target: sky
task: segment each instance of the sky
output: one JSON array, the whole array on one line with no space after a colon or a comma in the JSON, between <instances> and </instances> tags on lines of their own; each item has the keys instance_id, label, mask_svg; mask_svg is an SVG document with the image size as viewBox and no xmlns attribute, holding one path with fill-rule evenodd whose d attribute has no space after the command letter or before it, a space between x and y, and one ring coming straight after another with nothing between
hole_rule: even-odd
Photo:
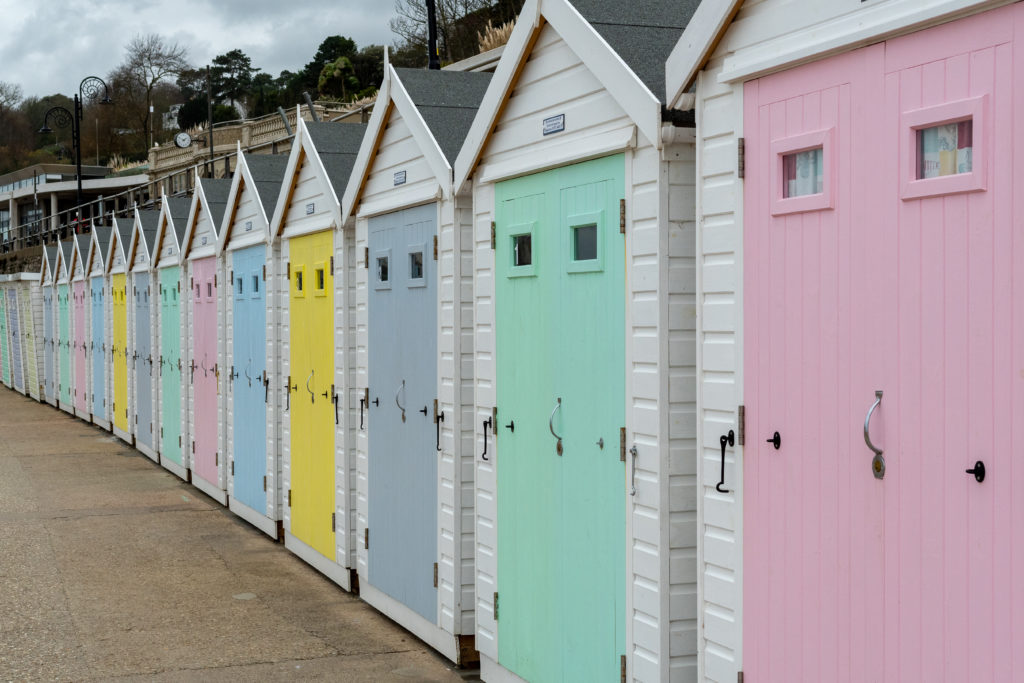
<instances>
[{"instance_id":1,"label":"sky","mask_svg":"<svg viewBox=\"0 0 1024 683\"><path fill-rule=\"evenodd\" d=\"M276 77L283 70L297 71L310 61L321 41L329 35L349 36L360 46L395 42L387 21L394 15L393 0L47 0L28 2L22 0L0 0L0 16L4 27L0 45L0 80L20 84L25 96L43 96L60 92L70 97L84 77L94 75L103 78L125 58L124 46L134 35L155 33L186 48L190 63L205 66L214 56L239 48L250 57L254 66Z\"/></svg>"}]
</instances>

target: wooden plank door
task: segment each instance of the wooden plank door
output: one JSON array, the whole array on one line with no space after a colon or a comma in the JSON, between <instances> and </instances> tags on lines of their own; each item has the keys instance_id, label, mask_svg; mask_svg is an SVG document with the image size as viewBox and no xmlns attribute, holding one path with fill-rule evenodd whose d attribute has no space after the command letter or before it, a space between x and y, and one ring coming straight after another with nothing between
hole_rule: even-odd
<instances>
[{"instance_id":1,"label":"wooden plank door","mask_svg":"<svg viewBox=\"0 0 1024 683\"><path fill-rule=\"evenodd\" d=\"M620 429L624 426L625 394L625 248L617 217L624 192L624 157L618 155L500 183L496 189L496 294L498 423L498 513L499 663L527 680L618 681L620 656L625 653L625 467L620 457Z\"/></svg>"},{"instance_id":2,"label":"wooden plank door","mask_svg":"<svg viewBox=\"0 0 1024 683\"><path fill-rule=\"evenodd\" d=\"M437 381L437 272L432 243L437 229L437 204L429 204L373 218L369 222L369 247L372 269L368 300L369 330L369 382L372 398L380 401L370 409L368 462L368 524L374 536L369 548L368 569L370 583L435 624L437 620L437 591L432 580L432 567L437 560L437 455L434 410Z\"/></svg>"},{"instance_id":3,"label":"wooden plank door","mask_svg":"<svg viewBox=\"0 0 1024 683\"><path fill-rule=\"evenodd\" d=\"M332 519L335 509L335 406L331 392L334 382L334 339L333 276L331 266L333 234L330 230L290 239L290 363L292 384L291 409L291 534L334 562L337 554Z\"/></svg>"},{"instance_id":4,"label":"wooden plank door","mask_svg":"<svg viewBox=\"0 0 1024 683\"><path fill-rule=\"evenodd\" d=\"M266 509L266 493L263 487L263 479L267 472L266 449L266 404L262 376L266 363L266 310L262 268L266 258L266 249L262 244L233 252L233 338L232 361L234 366L233 383L234 494L236 499L257 512L264 513Z\"/></svg>"},{"instance_id":5,"label":"wooden plank door","mask_svg":"<svg viewBox=\"0 0 1024 683\"><path fill-rule=\"evenodd\" d=\"M30 395L38 388L38 376L35 329L29 287L21 287L19 291L19 298L22 315L21 320L24 333L23 335L25 347L27 388Z\"/></svg>"},{"instance_id":6,"label":"wooden plank door","mask_svg":"<svg viewBox=\"0 0 1024 683\"><path fill-rule=\"evenodd\" d=\"M18 292L11 286L7 291L8 316L11 341L12 373L12 381L15 388L19 390L24 390L24 383L22 345L22 328L18 303Z\"/></svg>"},{"instance_id":7,"label":"wooden plank door","mask_svg":"<svg viewBox=\"0 0 1024 683\"><path fill-rule=\"evenodd\" d=\"M85 310L86 306L85 295L85 280L75 282L73 286L74 308L74 328L75 350L74 369L75 373L74 392L76 408L81 415L86 415L88 408L88 388L86 376L87 366L87 360L86 356L87 346L85 322Z\"/></svg>"},{"instance_id":8,"label":"wooden plank door","mask_svg":"<svg viewBox=\"0 0 1024 683\"><path fill-rule=\"evenodd\" d=\"M43 310L43 345L44 389L46 398L51 399L55 396L54 389L53 346L53 290L52 286L42 288Z\"/></svg>"},{"instance_id":9,"label":"wooden plank door","mask_svg":"<svg viewBox=\"0 0 1024 683\"><path fill-rule=\"evenodd\" d=\"M193 263L193 343L195 368L193 381L194 421L194 442L193 471L210 484L219 486L218 424L217 401L218 384L217 369L217 292L215 278L216 266L215 257L196 259Z\"/></svg>"},{"instance_id":10,"label":"wooden plank door","mask_svg":"<svg viewBox=\"0 0 1024 683\"><path fill-rule=\"evenodd\" d=\"M90 279L91 307L91 318L92 378L92 414L103 419L107 417L106 377L107 367L104 306L104 284L102 278L97 277Z\"/></svg>"},{"instance_id":11,"label":"wooden plank door","mask_svg":"<svg viewBox=\"0 0 1024 683\"><path fill-rule=\"evenodd\" d=\"M182 373L180 295L179 297L180 267L171 267L159 270L161 315L160 334L160 392L161 456L180 466L184 466L181 438L182 434L181 401L183 388Z\"/></svg>"},{"instance_id":12,"label":"wooden plank door","mask_svg":"<svg viewBox=\"0 0 1024 683\"><path fill-rule=\"evenodd\" d=\"M66 284L60 284L58 288L58 315L59 353L58 361L59 371L59 399L62 407L71 407L72 376L71 371L70 298L70 287ZM5 376L7 368L5 365Z\"/></svg>"},{"instance_id":13,"label":"wooden plank door","mask_svg":"<svg viewBox=\"0 0 1024 683\"><path fill-rule=\"evenodd\" d=\"M153 432L152 398L153 368L150 308L150 274L146 272L134 273L134 305L135 349L133 355L135 377L136 427L135 431L137 440L152 449L157 446Z\"/></svg>"},{"instance_id":14,"label":"wooden plank door","mask_svg":"<svg viewBox=\"0 0 1024 683\"><path fill-rule=\"evenodd\" d=\"M127 347L127 300L126 275L122 273L111 275L112 309L113 402L114 426L128 434L128 379L127 364L128 360Z\"/></svg>"}]
</instances>

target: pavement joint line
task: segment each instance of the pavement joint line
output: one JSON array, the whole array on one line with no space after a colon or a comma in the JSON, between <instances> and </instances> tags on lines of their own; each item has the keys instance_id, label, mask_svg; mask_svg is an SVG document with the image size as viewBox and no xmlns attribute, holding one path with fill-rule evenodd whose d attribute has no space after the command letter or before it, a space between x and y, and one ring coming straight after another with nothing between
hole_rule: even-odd
<instances>
[{"instance_id":1,"label":"pavement joint line","mask_svg":"<svg viewBox=\"0 0 1024 683\"><path fill-rule=\"evenodd\" d=\"M133 507L114 509L106 509L88 508L80 510L64 510L23 513L0 513L0 524L9 523L78 519L100 517L109 517L146 514L155 514L173 512L196 512L200 513L217 512L215 508L200 508L184 505L167 505L165 506Z\"/></svg>"}]
</instances>

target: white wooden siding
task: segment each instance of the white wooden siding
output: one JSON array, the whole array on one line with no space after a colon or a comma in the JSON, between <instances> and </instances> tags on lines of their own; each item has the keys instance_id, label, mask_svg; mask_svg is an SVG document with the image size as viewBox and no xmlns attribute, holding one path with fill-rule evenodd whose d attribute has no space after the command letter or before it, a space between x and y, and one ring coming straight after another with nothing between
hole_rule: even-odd
<instances>
[{"instance_id":1,"label":"white wooden siding","mask_svg":"<svg viewBox=\"0 0 1024 683\"><path fill-rule=\"evenodd\" d=\"M736 408L742 401L742 253L742 183L737 176L737 140L742 134L742 87L717 83L722 60L716 59L698 76L696 110L698 136L696 202L699 227L696 242L699 308L697 338L699 392L697 410L701 456L698 461L699 500L699 594L700 672L702 680L735 682L737 672L742 669L742 498L742 448L738 443L727 465L726 479L733 482L727 495L715 491L719 470L719 436L736 427Z\"/></svg>"},{"instance_id":2,"label":"white wooden siding","mask_svg":"<svg viewBox=\"0 0 1024 683\"><path fill-rule=\"evenodd\" d=\"M188 258L193 259L206 257L215 255L217 240L216 226L214 226L208 209L200 199L200 203L191 239L191 245L188 251Z\"/></svg>"},{"instance_id":3,"label":"white wooden siding","mask_svg":"<svg viewBox=\"0 0 1024 683\"><path fill-rule=\"evenodd\" d=\"M275 271L278 275L272 280L278 308L278 322L280 374L276 392L282 408L280 414L281 436L280 485L281 514L286 532L291 532L291 508L287 503L287 494L291 486L291 453L290 446L291 424L290 400L288 396L291 370L290 365L289 287L290 281L286 277L290 251L288 239L278 239L275 254Z\"/></svg>"},{"instance_id":4,"label":"white wooden siding","mask_svg":"<svg viewBox=\"0 0 1024 683\"><path fill-rule=\"evenodd\" d=\"M335 429L335 470L336 560L342 567L350 567L353 548L353 538L351 504L355 494L355 474L349 445L351 420L348 408L349 402L349 370L352 359L349 350L349 310L350 294L348 280L350 272L346 266L349 251L346 247L351 238L344 230L333 230L332 235L332 252L334 260L333 278L334 292L333 318L334 342L334 384L339 403L336 408L340 414ZM321 221L327 221L328 209L326 204L321 210Z\"/></svg>"},{"instance_id":5,"label":"white wooden siding","mask_svg":"<svg viewBox=\"0 0 1024 683\"><path fill-rule=\"evenodd\" d=\"M219 309L223 311L224 329L224 397L222 401L224 417L223 430L224 450L228 464L226 489L229 497L234 497L234 478L231 473L235 455L234 428L234 383L231 378L232 368L235 364L233 351L234 333L234 291L230 277L233 267L233 251L225 251L219 262L223 263L224 271L230 275L218 292L221 303Z\"/></svg>"},{"instance_id":6,"label":"white wooden siding","mask_svg":"<svg viewBox=\"0 0 1024 683\"><path fill-rule=\"evenodd\" d=\"M380 141L361 195L361 208L370 205L376 208L381 204L387 205L389 210L410 205L409 196L422 201L422 197L437 194L438 180L418 146L407 124L396 107L392 107L391 113ZM402 186L395 187L394 174L402 171L406 172L406 181Z\"/></svg>"},{"instance_id":7,"label":"white wooden siding","mask_svg":"<svg viewBox=\"0 0 1024 683\"><path fill-rule=\"evenodd\" d=\"M155 266L162 267L177 265L179 260L179 247L177 243L177 239L173 224L170 223L169 219L165 218L167 221L162 231L160 243L157 245L155 253Z\"/></svg>"},{"instance_id":8,"label":"white wooden siding","mask_svg":"<svg viewBox=\"0 0 1024 683\"><path fill-rule=\"evenodd\" d=\"M267 434L269 465L267 476L267 513L275 520L282 520L285 508L282 503L283 445L282 441L283 425L286 415L284 411L286 383L283 358L287 358L287 336L283 332L283 318L286 307L287 280L282 266L283 262L281 258L282 240L274 240L272 246L268 246L267 277L265 288L267 299L267 369L270 383L267 388L268 402L268 422L272 425Z\"/></svg>"},{"instance_id":9,"label":"white wooden siding","mask_svg":"<svg viewBox=\"0 0 1024 683\"><path fill-rule=\"evenodd\" d=\"M329 227L333 219L332 212L336 204L328 189L329 185L326 178L322 178L318 172L318 164L311 163L309 156L304 154L302 158L302 165L298 172L299 176L294 188L290 203L285 209L282 222L285 236L290 237L319 231ZM313 203L313 211L307 215L307 205ZM285 183L291 180L287 177Z\"/></svg>"}]
</instances>

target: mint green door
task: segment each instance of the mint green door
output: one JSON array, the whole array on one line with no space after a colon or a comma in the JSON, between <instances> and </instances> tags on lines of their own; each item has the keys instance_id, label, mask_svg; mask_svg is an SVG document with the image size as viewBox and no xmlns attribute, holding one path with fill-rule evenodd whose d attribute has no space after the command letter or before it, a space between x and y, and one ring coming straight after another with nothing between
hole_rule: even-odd
<instances>
[{"instance_id":1,"label":"mint green door","mask_svg":"<svg viewBox=\"0 0 1024 683\"><path fill-rule=\"evenodd\" d=\"M620 656L625 653L625 465L620 458L620 429L624 426L625 386L625 247L619 228L619 205L624 193L624 157L617 155L500 183L496 188L496 288L498 441L498 520L499 664L530 681L618 681Z\"/></svg>"},{"instance_id":2,"label":"mint green door","mask_svg":"<svg viewBox=\"0 0 1024 683\"><path fill-rule=\"evenodd\" d=\"M70 330L70 288L66 283L58 285L60 351L59 352L59 401L62 408L71 410L71 374L70 369L71 353Z\"/></svg>"},{"instance_id":3,"label":"mint green door","mask_svg":"<svg viewBox=\"0 0 1024 683\"><path fill-rule=\"evenodd\" d=\"M159 270L160 338L159 376L161 413L160 420L160 456L182 467L181 424L181 397L182 393L181 346L180 342L181 326L179 282L180 278L180 267L172 267Z\"/></svg>"}]
</instances>

